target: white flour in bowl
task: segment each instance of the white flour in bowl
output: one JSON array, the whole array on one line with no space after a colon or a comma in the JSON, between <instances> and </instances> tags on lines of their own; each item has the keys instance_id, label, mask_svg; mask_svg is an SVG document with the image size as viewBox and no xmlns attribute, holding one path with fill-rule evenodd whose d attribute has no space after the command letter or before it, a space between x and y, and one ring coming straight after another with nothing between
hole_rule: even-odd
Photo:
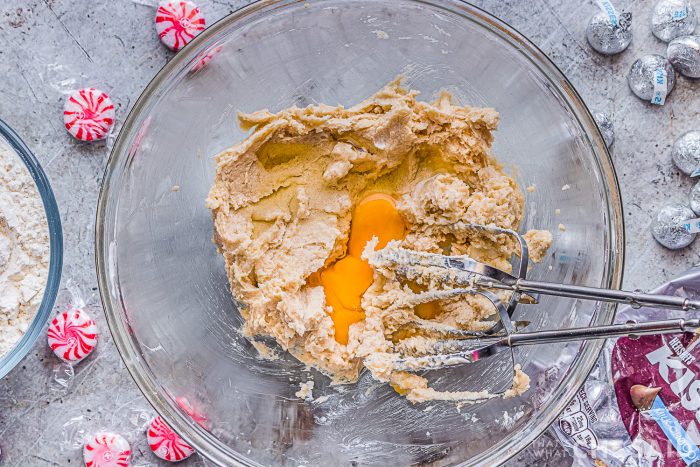
<instances>
[{"instance_id":1,"label":"white flour in bowl","mask_svg":"<svg viewBox=\"0 0 700 467\"><path fill-rule=\"evenodd\" d=\"M10 351L28 329L40 305L48 276L50 246L48 226L42 200L31 175L21 159L4 141L0 138L0 356Z\"/></svg>"}]
</instances>

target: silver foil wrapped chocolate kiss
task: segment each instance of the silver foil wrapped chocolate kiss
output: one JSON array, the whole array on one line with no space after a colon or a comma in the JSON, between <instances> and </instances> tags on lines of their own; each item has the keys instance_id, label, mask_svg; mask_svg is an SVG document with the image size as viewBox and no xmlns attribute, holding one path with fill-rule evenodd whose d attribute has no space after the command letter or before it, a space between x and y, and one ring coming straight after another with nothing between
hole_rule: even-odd
<instances>
[{"instance_id":1,"label":"silver foil wrapped chocolate kiss","mask_svg":"<svg viewBox=\"0 0 700 467\"><path fill-rule=\"evenodd\" d=\"M695 10L688 0L659 0L654 7L652 11L651 24L652 33L659 39L665 42L668 42L677 37L685 35L692 34L697 24L697 18Z\"/></svg>"},{"instance_id":2,"label":"silver foil wrapped chocolate kiss","mask_svg":"<svg viewBox=\"0 0 700 467\"><path fill-rule=\"evenodd\" d=\"M592 48L601 54L610 55L619 53L625 50L629 45L632 39L632 31L631 26L632 18L632 14L627 12L612 17L607 13L600 11L592 16L589 21L586 31L586 36L589 43Z\"/></svg>"},{"instance_id":3,"label":"silver foil wrapped chocolate kiss","mask_svg":"<svg viewBox=\"0 0 700 467\"><path fill-rule=\"evenodd\" d=\"M653 103L663 104L667 95L671 92L675 84L675 72L670 62L664 56L653 54L649 54L641 57L634 62L627 77L629 86L633 93L640 98L644 100L651 101L661 93L663 98L658 102ZM658 74L662 71L665 71L664 79Z\"/></svg>"},{"instance_id":4,"label":"silver foil wrapped chocolate kiss","mask_svg":"<svg viewBox=\"0 0 700 467\"><path fill-rule=\"evenodd\" d=\"M613 123L609 115L602 113L596 113L594 116L595 121L602 135L604 140L607 147L610 148L614 142L614 132Z\"/></svg>"},{"instance_id":5,"label":"silver foil wrapped chocolate kiss","mask_svg":"<svg viewBox=\"0 0 700 467\"><path fill-rule=\"evenodd\" d=\"M667 58L678 72L690 78L700 78L700 35L689 35L678 37L670 42L667 49Z\"/></svg>"},{"instance_id":6,"label":"silver foil wrapped chocolate kiss","mask_svg":"<svg viewBox=\"0 0 700 467\"><path fill-rule=\"evenodd\" d=\"M695 218L694 212L689 207L679 204L671 204L661 208L652 222L651 228L654 238L663 246L670 249L679 249L688 246L695 238L697 234L689 232L683 225L684 222Z\"/></svg>"},{"instance_id":7,"label":"silver foil wrapped chocolate kiss","mask_svg":"<svg viewBox=\"0 0 700 467\"><path fill-rule=\"evenodd\" d=\"M689 200L691 209L695 212L695 214L700 216L700 181L693 186L690 192Z\"/></svg>"},{"instance_id":8,"label":"silver foil wrapped chocolate kiss","mask_svg":"<svg viewBox=\"0 0 700 467\"><path fill-rule=\"evenodd\" d=\"M677 139L673 144L671 153L673 162L681 171L687 175L694 176L700 175L700 131L688 131Z\"/></svg>"}]
</instances>

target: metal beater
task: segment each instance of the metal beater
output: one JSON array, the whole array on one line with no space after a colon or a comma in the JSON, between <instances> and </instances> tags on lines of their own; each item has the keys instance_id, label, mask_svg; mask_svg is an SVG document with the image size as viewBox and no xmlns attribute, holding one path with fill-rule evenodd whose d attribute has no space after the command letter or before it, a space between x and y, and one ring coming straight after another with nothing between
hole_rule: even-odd
<instances>
[{"instance_id":1,"label":"metal beater","mask_svg":"<svg viewBox=\"0 0 700 467\"><path fill-rule=\"evenodd\" d=\"M368 261L376 269L390 271L409 280L423 279L450 285L455 287L429 294L430 299L446 298L468 294L484 296L493 303L498 321L495 326L485 331L474 331L442 326L436 328L421 319L409 325L413 334L421 333L438 338L428 352L417 355L406 355L394 362L394 369L401 371L419 371L475 362L506 350L511 351L511 360L515 368L515 358L511 348L521 345L555 343L613 337L686 332L700 330L700 319L677 319L576 328L523 332L517 330L524 324L510 321L518 303L537 303L538 294L626 304L636 307L653 307L689 311L700 310L700 301L674 296L648 294L637 291L627 291L527 280L528 250L524 238L515 231L491 226L463 223L459 227L498 235L503 234L512 236L519 246L520 254L511 274L477 261L467 256L447 256L404 249L390 245L369 255ZM510 297L505 303L493 291L510 291ZM422 302L421 294L417 294L416 302Z\"/></svg>"}]
</instances>

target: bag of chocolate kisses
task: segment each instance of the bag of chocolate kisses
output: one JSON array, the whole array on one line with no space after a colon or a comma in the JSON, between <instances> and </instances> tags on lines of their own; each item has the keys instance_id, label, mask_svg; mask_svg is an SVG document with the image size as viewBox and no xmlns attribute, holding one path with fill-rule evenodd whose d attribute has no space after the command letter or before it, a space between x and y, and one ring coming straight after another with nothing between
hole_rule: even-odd
<instances>
[{"instance_id":1,"label":"bag of chocolate kisses","mask_svg":"<svg viewBox=\"0 0 700 467\"><path fill-rule=\"evenodd\" d=\"M596 365L583 386L552 428L560 442L573 457L575 465L644 466L700 466L700 334L688 332L673 334L608 339ZM695 299L700 298L700 266L696 266L653 291L660 294L685 296ZM691 317L697 317L700 313L657 309L624 307L618 311L615 322L642 321Z\"/></svg>"}]
</instances>

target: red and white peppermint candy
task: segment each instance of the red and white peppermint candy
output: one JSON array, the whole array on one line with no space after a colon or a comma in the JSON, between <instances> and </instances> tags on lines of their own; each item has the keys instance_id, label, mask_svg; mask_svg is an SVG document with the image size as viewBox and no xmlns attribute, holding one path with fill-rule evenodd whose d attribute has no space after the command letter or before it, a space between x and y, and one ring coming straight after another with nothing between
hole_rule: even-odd
<instances>
[{"instance_id":1,"label":"red and white peppermint candy","mask_svg":"<svg viewBox=\"0 0 700 467\"><path fill-rule=\"evenodd\" d=\"M48 335L48 343L54 353L60 358L65 361L72 362L79 362L93 351L97 343L97 327L94 321L83 311L79 309L74 309L58 314L49 326Z\"/></svg>"},{"instance_id":2,"label":"red and white peppermint candy","mask_svg":"<svg viewBox=\"0 0 700 467\"><path fill-rule=\"evenodd\" d=\"M107 94L95 88L84 88L72 93L64 105L64 124L67 131L75 138L82 141L92 141L104 139L113 127L115 119L115 111L113 103Z\"/></svg>"},{"instance_id":3,"label":"red and white peppermint candy","mask_svg":"<svg viewBox=\"0 0 700 467\"><path fill-rule=\"evenodd\" d=\"M223 50L224 46L222 45L218 45L211 50L207 52L200 55L191 70L192 73L196 73L205 67Z\"/></svg>"},{"instance_id":4,"label":"red and white peppermint candy","mask_svg":"<svg viewBox=\"0 0 700 467\"><path fill-rule=\"evenodd\" d=\"M178 51L205 29L206 25L205 19L198 7L193 2L186 0L160 0L156 15L155 22L156 30L163 44L173 51Z\"/></svg>"},{"instance_id":5,"label":"red and white peppermint candy","mask_svg":"<svg viewBox=\"0 0 700 467\"><path fill-rule=\"evenodd\" d=\"M208 422L206 417L194 408L187 398L183 396L178 396L175 400L178 405L198 424L204 428L207 429Z\"/></svg>"},{"instance_id":6,"label":"red and white peppermint candy","mask_svg":"<svg viewBox=\"0 0 700 467\"><path fill-rule=\"evenodd\" d=\"M147 432L147 440L150 448L156 456L164 460L174 462L178 462L188 458L193 455L195 451L161 419L158 415L151 423Z\"/></svg>"},{"instance_id":7,"label":"red and white peppermint candy","mask_svg":"<svg viewBox=\"0 0 700 467\"><path fill-rule=\"evenodd\" d=\"M88 440L84 446L83 453L84 462L86 467L128 467L131 459L131 451L129 443L120 435L111 433L98 433Z\"/></svg>"}]
</instances>

